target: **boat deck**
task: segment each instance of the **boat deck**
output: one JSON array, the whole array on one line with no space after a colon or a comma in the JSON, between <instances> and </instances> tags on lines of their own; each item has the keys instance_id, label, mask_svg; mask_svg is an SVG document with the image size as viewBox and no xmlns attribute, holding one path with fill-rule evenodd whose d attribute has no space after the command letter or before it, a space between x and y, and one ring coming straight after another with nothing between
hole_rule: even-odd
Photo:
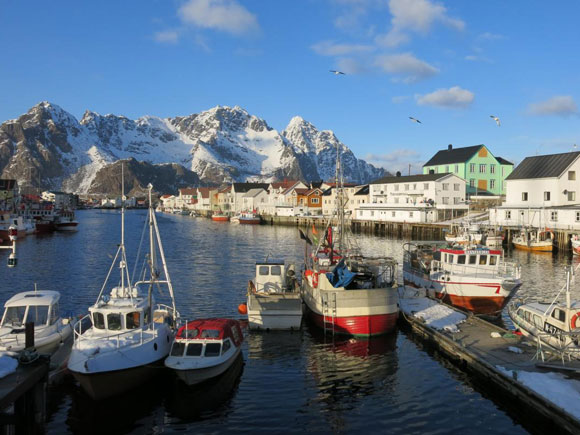
<instances>
[{"instance_id":1,"label":"boat deck","mask_svg":"<svg viewBox=\"0 0 580 435\"><path fill-rule=\"evenodd\" d=\"M465 314L465 320L455 326L460 330L441 330L429 325L426 321L416 316L413 304L405 304L402 299L401 308L401 317L421 339L436 347L449 359L462 369L479 375L486 384L493 384L502 394L517 400L519 406L527 408L530 414L549 425L557 425L559 429L568 433L580 433L580 407L571 410L569 406L571 402L580 403L580 382L567 380L564 375L580 375L580 361L566 361L565 366L560 359L541 360L536 343L505 329L474 316L465 313L443 304L451 312ZM537 386L550 384L556 385L558 392L554 397ZM559 392L564 389L568 392L564 395Z\"/></svg>"}]
</instances>

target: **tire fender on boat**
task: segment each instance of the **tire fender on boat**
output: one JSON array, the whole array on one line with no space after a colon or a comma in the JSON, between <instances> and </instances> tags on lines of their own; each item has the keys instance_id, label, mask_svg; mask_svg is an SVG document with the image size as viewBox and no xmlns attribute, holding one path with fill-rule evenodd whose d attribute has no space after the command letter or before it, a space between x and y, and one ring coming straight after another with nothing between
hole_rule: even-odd
<instances>
[{"instance_id":1,"label":"tire fender on boat","mask_svg":"<svg viewBox=\"0 0 580 435\"><path fill-rule=\"evenodd\" d=\"M580 312L578 312L573 315L570 322L570 327L571 329L575 329L577 328L576 323L577 320L580 316Z\"/></svg>"}]
</instances>

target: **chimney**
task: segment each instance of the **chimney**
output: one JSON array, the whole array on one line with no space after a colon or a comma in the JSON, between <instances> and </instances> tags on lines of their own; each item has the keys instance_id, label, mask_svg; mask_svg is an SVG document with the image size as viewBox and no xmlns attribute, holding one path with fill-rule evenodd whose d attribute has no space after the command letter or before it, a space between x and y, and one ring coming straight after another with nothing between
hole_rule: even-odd
<instances>
[{"instance_id":1,"label":"chimney","mask_svg":"<svg viewBox=\"0 0 580 435\"><path fill-rule=\"evenodd\" d=\"M448 147L448 151L451 151L452 149L452 144L449 144Z\"/></svg>"},{"instance_id":2,"label":"chimney","mask_svg":"<svg viewBox=\"0 0 580 435\"><path fill-rule=\"evenodd\" d=\"M401 177L401 172L399 171L396 172L396 177Z\"/></svg>"},{"instance_id":3,"label":"chimney","mask_svg":"<svg viewBox=\"0 0 580 435\"><path fill-rule=\"evenodd\" d=\"M435 173L434 169L430 169L429 172L429 174L434 174Z\"/></svg>"}]
</instances>

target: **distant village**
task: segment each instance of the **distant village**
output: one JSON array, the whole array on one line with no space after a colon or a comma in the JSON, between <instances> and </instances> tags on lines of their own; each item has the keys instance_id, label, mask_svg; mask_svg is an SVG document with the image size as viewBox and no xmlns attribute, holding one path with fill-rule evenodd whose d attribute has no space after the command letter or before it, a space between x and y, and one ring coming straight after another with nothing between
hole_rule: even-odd
<instances>
[{"instance_id":1,"label":"distant village","mask_svg":"<svg viewBox=\"0 0 580 435\"><path fill-rule=\"evenodd\" d=\"M387 176L364 185L344 183L343 197L346 216L353 220L385 222L434 223L446 221L466 215L469 210L489 210L488 218L490 224L501 226L527 226L569 230L580 229L580 207L575 194L580 190L580 181L576 177L580 170L580 152L527 157L515 169L513 163L493 154L489 147L482 145L456 148L451 145L437 153L423 165L423 174ZM263 216L299 216L328 217L335 213L337 197L337 184L335 180L304 183L298 179L267 183L233 183L220 187L201 187L181 188L177 195L163 194L159 199L158 210L169 212L181 212L209 215L219 213L233 216L242 212L251 211ZM0 180L0 209L6 210L9 206L24 210L48 204L55 208L99 207L108 208L121 207L121 198L81 198L71 193L47 191L39 195L18 195L15 180ZM130 207L146 207L146 198L128 198L126 204Z\"/></svg>"}]
</instances>

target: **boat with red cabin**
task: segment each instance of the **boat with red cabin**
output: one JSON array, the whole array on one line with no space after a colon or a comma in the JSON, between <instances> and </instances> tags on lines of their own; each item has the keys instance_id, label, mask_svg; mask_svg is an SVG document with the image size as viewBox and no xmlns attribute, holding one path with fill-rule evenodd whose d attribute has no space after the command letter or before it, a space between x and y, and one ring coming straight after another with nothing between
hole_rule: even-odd
<instances>
[{"instance_id":1,"label":"boat with red cabin","mask_svg":"<svg viewBox=\"0 0 580 435\"><path fill-rule=\"evenodd\" d=\"M522 284L520 279L521 273L520 265L503 261L503 251L491 249L484 246L439 246L435 244L427 244L419 245L408 243L404 245L403 275L405 284L427 289L428 294L449 304L476 314L498 315Z\"/></svg>"},{"instance_id":2,"label":"boat with red cabin","mask_svg":"<svg viewBox=\"0 0 580 435\"><path fill-rule=\"evenodd\" d=\"M188 385L195 385L221 375L232 365L240 353L243 340L243 336L240 324L237 320L221 318L192 320L179 329L173 342L170 354L165 361L165 366L173 370L182 381Z\"/></svg>"}]
</instances>

